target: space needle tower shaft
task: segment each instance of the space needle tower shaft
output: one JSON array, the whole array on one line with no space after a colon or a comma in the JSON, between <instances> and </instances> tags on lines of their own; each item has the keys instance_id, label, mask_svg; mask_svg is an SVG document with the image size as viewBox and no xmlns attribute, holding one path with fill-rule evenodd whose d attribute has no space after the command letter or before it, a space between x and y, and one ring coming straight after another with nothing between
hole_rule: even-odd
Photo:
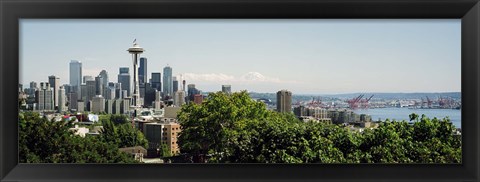
<instances>
[{"instance_id":1,"label":"space needle tower shaft","mask_svg":"<svg viewBox=\"0 0 480 182\"><path fill-rule=\"evenodd\" d=\"M133 68L133 86L132 101L131 106L136 108L140 108L139 101L140 97L139 92L138 71L138 56L144 52L144 49L137 44L135 39L133 42L133 46L128 49L127 51L131 54L132 54Z\"/></svg>"}]
</instances>

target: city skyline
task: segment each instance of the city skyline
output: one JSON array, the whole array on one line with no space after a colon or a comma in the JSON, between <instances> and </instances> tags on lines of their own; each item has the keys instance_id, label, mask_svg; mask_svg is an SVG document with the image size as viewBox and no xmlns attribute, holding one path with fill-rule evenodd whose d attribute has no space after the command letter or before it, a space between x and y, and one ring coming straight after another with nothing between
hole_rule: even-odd
<instances>
[{"instance_id":1,"label":"city skyline","mask_svg":"<svg viewBox=\"0 0 480 182\"><path fill-rule=\"evenodd\" d=\"M60 85L69 83L69 65L71 60L82 61L83 74L95 77L104 69L108 72L111 81L116 82L116 76L120 67L131 67L131 57L126 50L134 38L147 50L141 55L148 59L148 79L153 71L164 74L163 68L168 65L172 67L173 76L181 76L190 84L195 84L198 89L205 91L221 91L221 85L232 85L232 91L245 90L259 92L275 92L284 88L299 94L323 94L365 92L459 92L461 80L460 73L460 20L282 20L81 20L21 20L20 84L28 85L29 81L44 82L52 75L60 78ZM52 55L46 51L45 41L61 50ZM54 70L46 66L57 65Z\"/></svg>"}]
</instances>

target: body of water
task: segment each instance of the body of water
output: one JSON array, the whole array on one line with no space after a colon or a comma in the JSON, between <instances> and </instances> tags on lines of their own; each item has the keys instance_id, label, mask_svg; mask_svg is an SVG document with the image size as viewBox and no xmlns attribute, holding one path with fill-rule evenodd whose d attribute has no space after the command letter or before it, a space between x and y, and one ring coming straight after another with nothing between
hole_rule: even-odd
<instances>
[{"instance_id":1,"label":"body of water","mask_svg":"<svg viewBox=\"0 0 480 182\"><path fill-rule=\"evenodd\" d=\"M353 111L358 114L365 114L370 115L373 121L381 120L383 121L386 119L401 121L402 120L410 121L409 116L410 114L415 113L420 116L423 114L432 119L435 117L442 119L447 116L449 117L451 122L455 125L456 128L461 128L461 110L449 109L420 109L398 108L371 108L373 109L359 110Z\"/></svg>"}]
</instances>

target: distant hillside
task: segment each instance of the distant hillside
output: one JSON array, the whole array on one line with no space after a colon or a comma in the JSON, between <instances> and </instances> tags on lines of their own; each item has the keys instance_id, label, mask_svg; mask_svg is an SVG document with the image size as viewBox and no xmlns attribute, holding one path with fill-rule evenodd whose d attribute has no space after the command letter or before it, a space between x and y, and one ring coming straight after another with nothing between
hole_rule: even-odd
<instances>
[{"instance_id":1,"label":"distant hillside","mask_svg":"<svg viewBox=\"0 0 480 182\"><path fill-rule=\"evenodd\" d=\"M297 94L293 93L292 99L296 101L303 101L310 100L314 97L321 96L323 101L323 99L349 99L357 97L361 94L365 94L364 98L374 95L373 99L383 99L387 100L406 99L419 99L428 97L431 99L436 99L439 97L447 97L455 99L461 99L461 92L440 92L438 93L359 93L337 94L316 95L308 94ZM271 101L276 102L276 93L263 93L249 92L250 96L253 98L263 98L273 100Z\"/></svg>"},{"instance_id":2,"label":"distant hillside","mask_svg":"<svg viewBox=\"0 0 480 182\"><path fill-rule=\"evenodd\" d=\"M455 99L460 99L461 97L461 93L459 92L441 92L437 93L358 93L340 94L328 95L324 95L322 96L340 98L340 99L353 98L358 96L361 94L365 94L365 97L372 95L374 95L374 98L385 99L415 99L424 98L428 97L432 99L435 99L439 97L449 97Z\"/></svg>"}]
</instances>

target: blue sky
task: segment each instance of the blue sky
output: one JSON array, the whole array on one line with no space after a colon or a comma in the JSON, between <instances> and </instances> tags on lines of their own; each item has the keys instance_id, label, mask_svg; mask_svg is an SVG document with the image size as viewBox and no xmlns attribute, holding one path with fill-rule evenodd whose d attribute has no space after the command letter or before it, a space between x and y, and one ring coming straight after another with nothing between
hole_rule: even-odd
<instances>
[{"instance_id":1,"label":"blue sky","mask_svg":"<svg viewBox=\"0 0 480 182\"><path fill-rule=\"evenodd\" d=\"M147 57L149 77L151 72L163 72L163 68L168 64L173 68L173 75L182 76L188 84L193 83L202 91L219 91L222 84L231 84L233 90L244 90L262 92L275 92L281 89L287 89L298 94L325 94L359 92L441 92L460 91L461 85L461 19L439 20L185 20L51 20L25 20L20 20L20 82L27 86L30 81L42 82L47 81L50 74L60 77L60 83L68 83L69 60L78 60L82 62L84 75L97 76L102 69L107 70L111 81L117 82L118 68L127 66L132 69L131 57L126 50L131 46L134 39L146 50L142 56Z\"/></svg>"}]
</instances>

